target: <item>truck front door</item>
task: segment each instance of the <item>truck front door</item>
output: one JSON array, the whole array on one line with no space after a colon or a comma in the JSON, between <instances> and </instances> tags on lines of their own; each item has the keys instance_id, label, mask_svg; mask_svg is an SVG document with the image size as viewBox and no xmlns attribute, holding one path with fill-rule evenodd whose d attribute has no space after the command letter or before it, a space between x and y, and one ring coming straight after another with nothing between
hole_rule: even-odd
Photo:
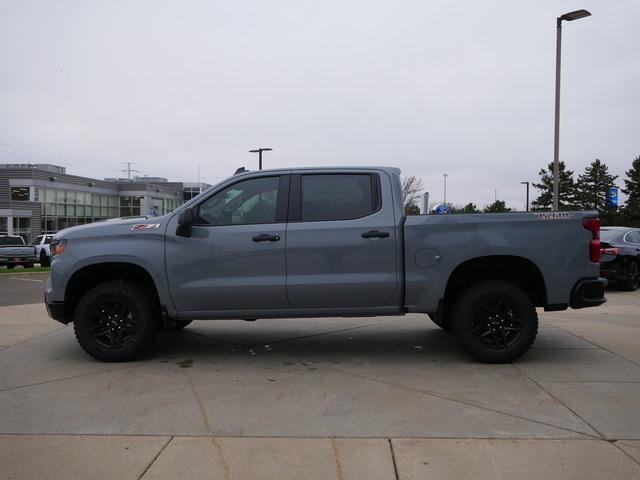
<instances>
[{"instance_id":1,"label":"truck front door","mask_svg":"<svg viewBox=\"0 0 640 480\"><path fill-rule=\"evenodd\" d=\"M286 231L286 212L288 200L289 175L267 175L240 180L206 198L197 206L198 216L189 238L176 235L177 215L173 217L167 229L166 244L166 266L171 296L178 312L206 312L239 310L287 308L285 253Z\"/></svg>"},{"instance_id":2,"label":"truck front door","mask_svg":"<svg viewBox=\"0 0 640 480\"><path fill-rule=\"evenodd\" d=\"M384 173L359 172L315 173L302 171L292 175L286 250L287 262L287 295L291 308L315 308L378 307L399 305L399 287L395 221L390 178Z\"/></svg>"}]
</instances>

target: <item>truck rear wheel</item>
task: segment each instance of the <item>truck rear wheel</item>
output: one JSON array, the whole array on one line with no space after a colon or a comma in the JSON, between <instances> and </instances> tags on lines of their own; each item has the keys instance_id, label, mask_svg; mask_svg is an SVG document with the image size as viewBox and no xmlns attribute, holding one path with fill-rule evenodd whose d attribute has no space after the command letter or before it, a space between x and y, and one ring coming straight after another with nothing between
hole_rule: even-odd
<instances>
[{"instance_id":1,"label":"truck rear wheel","mask_svg":"<svg viewBox=\"0 0 640 480\"><path fill-rule=\"evenodd\" d=\"M74 315L74 331L80 346L91 356L101 361L116 362L132 360L149 347L155 338L158 328L157 307L152 297L147 290L133 283L117 280L101 284L88 291L77 304Z\"/></svg>"},{"instance_id":2,"label":"truck rear wheel","mask_svg":"<svg viewBox=\"0 0 640 480\"><path fill-rule=\"evenodd\" d=\"M518 358L528 350L536 338L538 327L538 320L534 305L528 295L513 284L503 281L484 281L467 288L459 297L455 305L451 321L452 330L457 340L466 352L479 361L490 363L508 363Z\"/></svg>"}]
</instances>

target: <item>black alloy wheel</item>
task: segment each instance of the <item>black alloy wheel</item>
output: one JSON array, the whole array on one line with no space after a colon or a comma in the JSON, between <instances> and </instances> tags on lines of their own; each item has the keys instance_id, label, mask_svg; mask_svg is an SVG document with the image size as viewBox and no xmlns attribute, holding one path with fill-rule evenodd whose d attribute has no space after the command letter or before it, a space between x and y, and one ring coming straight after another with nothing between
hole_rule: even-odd
<instances>
[{"instance_id":1,"label":"black alloy wheel","mask_svg":"<svg viewBox=\"0 0 640 480\"><path fill-rule=\"evenodd\" d=\"M160 322L159 306L156 297L142 286L123 280L114 280L97 285L84 294L75 308L73 317L75 335L81 347L91 356L99 360L110 362L128 361L137 357L149 347L155 338Z\"/></svg>"},{"instance_id":2,"label":"black alloy wheel","mask_svg":"<svg viewBox=\"0 0 640 480\"><path fill-rule=\"evenodd\" d=\"M489 348L497 350L505 349L517 341L521 333L522 327L522 323L513 307L508 301L503 298L488 298L478 304L473 324L473 333L483 345Z\"/></svg>"},{"instance_id":3,"label":"black alloy wheel","mask_svg":"<svg viewBox=\"0 0 640 480\"><path fill-rule=\"evenodd\" d=\"M537 336L538 320L535 308L529 295L517 286L507 281L499 280L488 280L471 285L461 293L455 302L451 318L452 331L458 342L466 352L479 361L490 363L505 363L513 361L527 352Z\"/></svg>"},{"instance_id":4,"label":"black alloy wheel","mask_svg":"<svg viewBox=\"0 0 640 480\"><path fill-rule=\"evenodd\" d=\"M94 313L89 329L96 342L103 347L109 349L117 349L125 346L135 340L137 329L137 324L130 307L126 304L120 301L106 301L101 303L97 303L94 308Z\"/></svg>"}]
</instances>

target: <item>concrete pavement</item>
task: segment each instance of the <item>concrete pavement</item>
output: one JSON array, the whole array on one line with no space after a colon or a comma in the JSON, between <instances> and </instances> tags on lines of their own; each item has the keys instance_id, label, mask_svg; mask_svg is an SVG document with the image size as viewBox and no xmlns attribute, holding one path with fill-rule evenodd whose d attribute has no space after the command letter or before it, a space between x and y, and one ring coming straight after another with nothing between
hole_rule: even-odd
<instances>
[{"instance_id":1,"label":"concrete pavement","mask_svg":"<svg viewBox=\"0 0 640 480\"><path fill-rule=\"evenodd\" d=\"M48 320L42 304L0 307L0 478L287 478L583 478L640 478L640 293L609 292L609 302L601 308L542 314L542 328L534 349L514 365L482 365L469 360L450 337L421 315L384 318L279 320L195 322L183 332L161 335L151 353L138 363L106 364L90 360L75 343L72 329Z\"/></svg>"}]
</instances>

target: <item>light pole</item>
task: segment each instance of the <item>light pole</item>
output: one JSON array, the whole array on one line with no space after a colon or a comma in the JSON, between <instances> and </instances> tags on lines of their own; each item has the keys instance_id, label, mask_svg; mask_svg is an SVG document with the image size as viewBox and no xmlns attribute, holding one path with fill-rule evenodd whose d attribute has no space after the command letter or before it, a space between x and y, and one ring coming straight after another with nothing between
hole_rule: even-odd
<instances>
[{"instance_id":1,"label":"light pole","mask_svg":"<svg viewBox=\"0 0 640 480\"><path fill-rule=\"evenodd\" d=\"M444 187L443 204L447 205L446 204L446 196L447 180L448 174L444 173L443 175L444 181Z\"/></svg>"},{"instance_id":2,"label":"light pole","mask_svg":"<svg viewBox=\"0 0 640 480\"><path fill-rule=\"evenodd\" d=\"M526 210L528 213L529 209L529 192L530 182L526 181L522 181L521 184L525 184L526 186Z\"/></svg>"},{"instance_id":3,"label":"light pole","mask_svg":"<svg viewBox=\"0 0 640 480\"><path fill-rule=\"evenodd\" d=\"M586 10L582 9L564 14L557 18L556 60L555 98L555 118L554 141L554 163L553 170L554 174L553 181L553 207L554 211L559 211L559 135L560 105L560 82L561 60L561 47L562 25L562 20L571 21L586 17L592 15Z\"/></svg>"},{"instance_id":4,"label":"light pole","mask_svg":"<svg viewBox=\"0 0 640 480\"><path fill-rule=\"evenodd\" d=\"M262 152L265 151L271 151L274 149L270 148L257 148L259 149L255 149L248 151L251 153L258 153L259 159L259 170L262 170Z\"/></svg>"}]
</instances>

